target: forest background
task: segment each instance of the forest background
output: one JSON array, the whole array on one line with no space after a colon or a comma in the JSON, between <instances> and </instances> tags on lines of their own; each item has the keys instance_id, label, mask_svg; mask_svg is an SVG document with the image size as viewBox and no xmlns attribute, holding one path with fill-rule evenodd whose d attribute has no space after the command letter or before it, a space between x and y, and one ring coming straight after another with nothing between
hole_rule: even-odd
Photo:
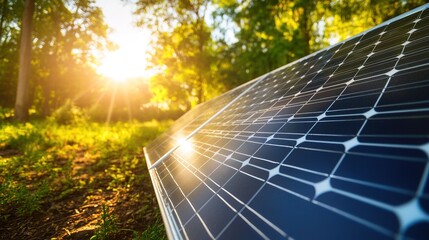
<instances>
[{"instance_id":1,"label":"forest background","mask_svg":"<svg viewBox=\"0 0 429 240\"><path fill-rule=\"evenodd\" d=\"M32 13L31 46L31 55L26 56L30 62L27 74L29 83L26 89L28 96L24 105L31 117L40 118L50 116L56 110L65 105L97 121L138 119L139 120L176 118L193 107L243 83L304 56L361 32L382 22L425 3L421 0L365 0L361 1L325 0L320 1L306 0L187 0L121 1L125 4L134 4L136 24L150 32L150 46L145 60L152 76L129 79L124 83L113 82L96 71L100 63L97 51L115 48L115 43L108 38L109 26L105 23L102 10L94 0L38 0ZM24 1L10 0L0 0L0 118L12 118L17 94L22 19L24 12Z\"/></svg>"}]
</instances>

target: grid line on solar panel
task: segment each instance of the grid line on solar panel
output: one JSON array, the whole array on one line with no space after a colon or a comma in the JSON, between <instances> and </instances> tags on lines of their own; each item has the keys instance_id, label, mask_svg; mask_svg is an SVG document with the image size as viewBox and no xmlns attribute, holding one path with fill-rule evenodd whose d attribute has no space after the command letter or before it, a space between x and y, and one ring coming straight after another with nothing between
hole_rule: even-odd
<instances>
[{"instance_id":1,"label":"grid line on solar panel","mask_svg":"<svg viewBox=\"0 0 429 240\"><path fill-rule=\"evenodd\" d=\"M183 143L187 141L187 139L191 137L207 124L214 118L220 114L244 94L257 84L268 76L268 74L243 85L238 88L243 91L232 91L240 93L238 95L233 97L230 101L225 104L219 104L211 109L212 110L205 111L197 117L198 121L194 121L190 120L193 125L189 124L185 126L180 129L180 133L175 132L175 137L170 141L169 148L167 148L167 151L163 151L161 155L157 154L161 157L150 165L148 165L150 169L154 168L158 165L163 161ZM248 88L247 85L251 85ZM221 100L225 100L225 96L224 98ZM196 122L198 123L195 127ZM150 156L150 151L148 155ZM213 103L213 101L210 102ZM185 131L182 130L185 129Z\"/></svg>"},{"instance_id":2,"label":"grid line on solar panel","mask_svg":"<svg viewBox=\"0 0 429 240\"><path fill-rule=\"evenodd\" d=\"M189 135L192 131L196 129L203 123L223 107L229 103L250 85L258 79L255 80L241 86L209 101L197 106L193 111L190 111L176 121L174 125L159 137L149 144L146 148L150 163L153 164L156 160L160 158L177 145L177 142Z\"/></svg>"},{"instance_id":3,"label":"grid line on solar panel","mask_svg":"<svg viewBox=\"0 0 429 240\"><path fill-rule=\"evenodd\" d=\"M427 105L429 97L423 93L428 81L427 69L429 59L417 51L406 52L408 48L426 36L416 28L421 11L416 12L367 32L357 37L277 70L261 81L188 140L189 146L180 146L155 170L161 184L169 179L181 181L174 190L162 189L172 207L186 202L192 209L190 219L178 228L185 233L202 224L210 237L219 238L230 236L233 227L248 228L262 238L290 237L295 238L342 238L346 236L352 238L393 238L397 236L424 238L421 229L428 226L429 218L428 212L429 132L427 124L429 117ZM314 233L304 232L300 229L307 221L319 226ZM170 209L170 218L179 219L181 215L174 207ZM303 219L299 215L302 211L311 212L314 216ZM223 212L225 216L216 221L215 211ZM182 195L178 197L173 194L178 188ZM410 76L417 80L411 83L406 80ZM339 224L345 229L337 229L335 224ZM347 231L361 233L352 236ZM399 97L404 102L394 101ZM199 221L194 221L196 215Z\"/></svg>"},{"instance_id":4,"label":"grid line on solar panel","mask_svg":"<svg viewBox=\"0 0 429 240\"><path fill-rule=\"evenodd\" d=\"M233 209L234 208L230 206L231 210L232 209L236 211L236 209ZM215 183L219 188L220 186ZM212 196L212 197L213 198L215 195ZM233 195L230 196L235 197ZM241 201L239 200L237 199L237 201ZM213 189L212 191L214 192ZM225 203L227 203L226 201ZM242 202L242 204L243 204L243 203ZM265 219L265 221L266 221L266 220ZM186 224L185 223L185 225L186 225Z\"/></svg>"}]
</instances>

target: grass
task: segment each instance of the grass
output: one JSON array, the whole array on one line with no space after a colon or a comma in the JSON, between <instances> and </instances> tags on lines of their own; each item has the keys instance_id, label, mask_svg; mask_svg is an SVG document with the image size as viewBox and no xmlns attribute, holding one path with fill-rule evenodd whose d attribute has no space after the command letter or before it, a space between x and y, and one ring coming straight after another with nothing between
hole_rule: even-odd
<instances>
[{"instance_id":1,"label":"grass","mask_svg":"<svg viewBox=\"0 0 429 240\"><path fill-rule=\"evenodd\" d=\"M61 125L52 120L24 123L0 122L0 239L149 239L166 239L159 211L144 158L143 147L169 126L170 122L118 123L108 125L84 121L66 125Z\"/></svg>"}]
</instances>

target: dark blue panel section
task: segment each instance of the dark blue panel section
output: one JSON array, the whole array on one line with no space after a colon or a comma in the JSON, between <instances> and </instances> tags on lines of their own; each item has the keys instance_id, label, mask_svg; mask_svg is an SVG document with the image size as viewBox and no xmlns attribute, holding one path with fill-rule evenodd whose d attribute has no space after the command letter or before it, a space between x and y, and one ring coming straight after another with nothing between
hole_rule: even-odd
<instances>
[{"instance_id":1,"label":"dark blue panel section","mask_svg":"<svg viewBox=\"0 0 429 240\"><path fill-rule=\"evenodd\" d=\"M335 175L367 182L389 186L393 186L411 191L415 191L417 188L421 178L425 164L419 161L411 161L395 159L394 158L370 156L358 155L351 154L346 156L335 173Z\"/></svg>"},{"instance_id":2,"label":"dark blue panel section","mask_svg":"<svg viewBox=\"0 0 429 240\"><path fill-rule=\"evenodd\" d=\"M422 144L428 142L429 126L428 122L429 120L429 112L422 111L417 113L407 113L385 114L376 115L368 120L364 127L360 136L359 135L359 140L365 142L402 144Z\"/></svg>"},{"instance_id":3,"label":"dark blue panel section","mask_svg":"<svg viewBox=\"0 0 429 240\"><path fill-rule=\"evenodd\" d=\"M231 193L238 199L244 203L247 203L252 197L259 189L262 186L263 182L252 177L246 174L240 172L236 172L238 173L224 186L225 190L229 191ZM241 183L246 182L246 187L243 187Z\"/></svg>"},{"instance_id":4,"label":"dark blue panel section","mask_svg":"<svg viewBox=\"0 0 429 240\"><path fill-rule=\"evenodd\" d=\"M360 116L353 117L327 117L317 123L310 132L306 139L311 139L325 141L345 141L350 139L357 135L358 132L364 123L365 118Z\"/></svg>"},{"instance_id":5,"label":"dark blue panel section","mask_svg":"<svg viewBox=\"0 0 429 240\"><path fill-rule=\"evenodd\" d=\"M237 217L231 224L222 234L218 239L223 239L227 240L234 239L256 239L254 240L261 239L265 239L256 233L254 229L253 229L243 220L239 217Z\"/></svg>"},{"instance_id":6,"label":"dark blue panel section","mask_svg":"<svg viewBox=\"0 0 429 240\"><path fill-rule=\"evenodd\" d=\"M203 220L210 231L216 237L221 231L232 219L235 215L233 211L217 196L215 196L207 202L207 204L198 212Z\"/></svg>"},{"instance_id":7,"label":"dark blue panel section","mask_svg":"<svg viewBox=\"0 0 429 240\"><path fill-rule=\"evenodd\" d=\"M410 201L413 197L412 193L404 191L386 189L384 188L366 185L362 183L356 183L344 180L332 178L330 182L333 187L343 191L355 194L358 196L361 196L383 202L393 205L400 205Z\"/></svg>"},{"instance_id":8,"label":"dark blue panel section","mask_svg":"<svg viewBox=\"0 0 429 240\"><path fill-rule=\"evenodd\" d=\"M188 198L195 210L198 211L215 193L212 191L216 191L218 190L217 188L215 189L210 190L206 185L202 183L191 193L189 194Z\"/></svg>"},{"instance_id":9,"label":"dark blue panel section","mask_svg":"<svg viewBox=\"0 0 429 240\"><path fill-rule=\"evenodd\" d=\"M422 240L429 239L429 230L428 232L429 226L429 222L419 222L413 226L407 231L405 235L411 239Z\"/></svg>"},{"instance_id":10,"label":"dark blue panel section","mask_svg":"<svg viewBox=\"0 0 429 240\"><path fill-rule=\"evenodd\" d=\"M260 131L258 132L263 132L272 133L277 132L283 125L283 123L268 123L266 124L258 130ZM275 114L271 115L274 116L274 115Z\"/></svg>"},{"instance_id":11,"label":"dark blue panel section","mask_svg":"<svg viewBox=\"0 0 429 240\"><path fill-rule=\"evenodd\" d=\"M253 224L253 226L259 230L261 232L267 237L270 239L281 239L285 237L283 236L288 236L284 233L280 233L274 229L265 221L259 217L255 215L252 211L247 208L244 208L241 213L243 217Z\"/></svg>"},{"instance_id":12,"label":"dark blue panel section","mask_svg":"<svg viewBox=\"0 0 429 240\"><path fill-rule=\"evenodd\" d=\"M396 215L391 212L357 200L332 192L328 192L317 198L317 201L324 203L328 205L345 213L349 213L363 220L361 222L374 223L380 227L384 228L386 231L391 232L392 235L399 230L399 223Z\"/></svg>"},{"instance_id":13,"label":"dark blue panel section","mask_svg":"<svg viewBox=\"0 0 429 240\"><path fill-rule=\"evenodd\" d=\"M238 171L230 167L226 166L223 165L218 168L210 175L210 179L211 179L219 185L221 186L225 184L225 182L229 180L229 179Z\"/></svg>"},{"instance_id":14,"label":"dark blue panel section","mask_svg":"<svg viewBox=\"0 0 429 240\"><path fill-rule=\"evenodd\" d=\"M389 156L391 158L396 158L400 160L406 160L426 162L427 155L423 151L419 149L402 148L398 147L378 146L364 146L360 145L353 148L348 152L364 155L370 155L374 156L385 157Z\"/></svg>"},{"instance_id":15,"label":"dark blue panel section","mask_svg":"<svg viewBox=\"0 0 429 240\"><path fill-rule=\"evenodd\" d=\"M275 162L280 163L286 156L291 150L291 148L287 147L277 146L267 145L263 145L255 154L254 156L267 159Z\"/></svg>"},{"instance_id":16,"label":"dark blue panel section","mask_svg":"<svg viewBox=\"0 0 429 240\"><path fill-rule=\"evenodd\" d=\"M248 174L261 179L262 180L264 180L268 179L269 173L267 170L265 170L249 165L247 165L243 167L239 170L241 171Z\"/></svg>"},{"instance_id":17,"label":"dark blue panel section","mask_svg":"<svg viewBox=\"0 0 429 240\"><path fill-rule=\"evenodd\" d=\"M273 163L272 161L264 160L265 159L250 158L249 163L258 167L268 170L272 169L278 166L278 163L276 162Z\"/></svg>"},{"instance_id":18,"label":"dark blue panel section","mask_svg":"<svg viewBox=\"0 0 429 240\"><path fill-rule=\"evenodd\" d=\"M287 122L279 131L279 133L286 133L291 134L289 133L303 134L307 133L311 128L314 124L314 122L302 121L289 121L291 122Z\"/></svg>"},{"instance_id":19,"label":"dark blue panel section","mask_svg":"<svg viewBox=\"0 0 429 240\"><path fill-rule=\"evenodd\" d=\"M272 186L266 185L253 201L251 202L250 206L276 225L280 227L290 236L295 239L390 239L389 237L363 225L353 221L341 215L308 201L276 188ZM311 231L308 229L311 225Z\"/></svg>"},{"instance_id":20,"label":"dark blue panel section","mask_svg":"<svg viewBox=\"0 0 429 240\"><path fill-rule=\"evenodd\" d=\"M178 188L176 189L170 193L169 197L174 206L176 206L180 203L182 202L185 197L181 191L180 188Z\"/></svg>"},{"instance_id":21,"label":"dark blue panel section","mask_svg":"<svg viewBox=\"0 0 429 240\"><path fill-rule=\"evenodd\" d=\"M326 178L327 175L326 175L319 173L310 172L305 170L298 169L291 167L286 166L282 166L281 168L280 166L280 172L286 175L298 178L304 180L312 182L319 182Z\"/></svg>"},{"instance_id":22,"label":"dark blue panel section","mask_svg":"<svg viewBox=\"0 0 429 240\"><path fill-rule=\"evenodd\" d=\"M194 215L194 211L188 201L184 200L179 204L177 205L176 210L178 216L180 220L183 225L187 223Z\"/></svg>"},{"instance_id":23,"label":"dark blue panel section","mask_svg":"<svg viewBox=\"0 0 429 240\"><path fill-rule=\"evenodd\" d=\"M283 188L302 196L304 196L308 198L313 198L315 194L314 188L310 185L297 180L291 178L278 175L275 176L269 179L269 182L275 185Z\"/></svg>"},{"instance_id":24,"label":"dark blue panel section","mask_svg":"<svg viewBox=\"0 0 429 240\"><path fill-rule=\"evenodd\" d=\"M331 173L337 163L341 159L342 154L333 152L312 150L310 149L303 149L299 148L293 150L289 156L283 163L289 165L321 173Z\"/></svg>"},{"instance_id":25,"label":"dark blue panel section","mask_svg":"<svg viewBox=\"0 0 429 240\"><path fill-rule=\"evenodd\" d=\"M207 231L200 220L197 216L194 216L185 226L185 230L187 234L187 236L191 239L211 239L211 238Z\"/></svg>"},{"instance_id":26,"label":"dark blue panel section","mask_svg":"<svg viewBox=\"0 0 429 240\"><path fill-rule=\"evenodd\" d=\"M255 153L259 148L261 145L257 143L249 142L245 142L241 147L236 150L237 152L251 155Z\"/></svg>"}]
</instances>

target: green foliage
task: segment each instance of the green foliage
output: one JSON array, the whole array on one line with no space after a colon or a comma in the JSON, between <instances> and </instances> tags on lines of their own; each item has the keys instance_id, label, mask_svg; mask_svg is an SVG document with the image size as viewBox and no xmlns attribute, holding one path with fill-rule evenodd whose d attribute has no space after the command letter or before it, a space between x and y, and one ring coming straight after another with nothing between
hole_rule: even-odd
<instances>
[{"instance_id":1,"label":"green foliage","mask_svg":"<svg viewBox=\"0 0 429 240\"><path fill-rule=\"evenodd\" d=\"M68 100L64 105L55 111L52 115L50 119L55 122L61 125L74 124L83 124L87 122L88 118L88 117L84 110L74 105L72 101Z\"/></svg>"},{"instance_id":2,"label":"green foliage","mask_svg":"<svg viewBox=\"0 0 429 240\"><path fill-rule=\"evenodd\" d=\"M167 240L167 236L165 234L165 228L163 224L159 223L152 224L149 228L142 233L141 234L137 233L134 234L133 239L134 240Z\"/></svg>"},{"instance_id":3,"label":"green foliage","mask_svg":"<svg viewBox=\"0 0 429 240\"><path fill-rule=\"evenodd\" d=\"M0 107L0 121L2 121L13 118L14 113L13 110L14 109L8 108L4 108Z\"/></svg>"},{"instance_id":4,"label":"green foliage","mask_svg":"<svg viewBox=\"0 0 429 240\"><path fill-rule=\"evenodd\" d=\"M115 222L116 220L115 216L112 215L109 211L109 207L105 205L102 205L102 209L101 218L98 222L99 227L96 231L94 235L89 239L94 240L103 240L107 239L118 231L118 229Z\"/></svg>"},{"instance_id":5,"label":"green foliage","mask_svg":"<svg viewBox=\"0 0 429 240\"><path fill-rule=\"evenodd\" d=\"M151 79L151 89L154 94L153 101L178 109L187 110L224 90L223 84L218 81L215 58L216 54L214 47L214 42L211 36L212 28L206 23L206 18L210 11L211 4L211 0L195 1L169 1L165 0L153 1L137 1L137 13L142 15L140 23L143 26L150 29L156 37L152 44L154 49L150 59L151 64L161 71Z\"/></svg>"},{"instance_id":6,"label":"green foliage","mask_svg":"<svg viewBox=\"0 0 429 240\"><path fill-rule=\"evenodd\" d=\"M10 179L6 179L4 182L0 183L0 206L10 206L15 204L18 206L15 213L19 216L28 215L36 211L40 210L41 199L46 196L49 192L49 188L47 184L43 182L38 186L36 191L30 191L24 184L14 182ZM8 214L1 216L4 218L2 220L6 220L9 216Z\"/></svg>"},{"instance_id":7,"label":"green foliage","mask_svg":"<svg viewBox=\"0 0 429 240\"><path fill-rule=\"evenodd\" d=\"M100 8L96 5L94 0L67 1L63 0L46 0L37 1L33 20L34 26L32 34L33 38L33 45L31 59L30 84L30 95L31 101L39 114L48 115L52 109L62 105L68 99L74 98L78 95L83 93L88 86L95 83L98 77L93 66L95 59L93 55L93 50L109 48L110 44L106 39L108 27L103 20L103 14ZM17 86L18 58L21 21L24 1L0 0L0 106L10 108L14 107ZM81 97L80 101L87 106L91 103L93 94L86 94Z\"/></svg>"},{"instance_id":8,"label":"green foliage","mask_svg":"<svg viewBox=\"0 0 429 240\"><path fill-rule=\"evenodd\" d=\"M118 122L110 125L94 123L63 125L57 124L52 121L40 121L28 123L1 122L0 128L0 223L3 227L13 218L25 219L33 215L51 211L49 206L53 206L75 195L88 196L98 193L124 196L135 191L139 195L130 195L126 203L132 203L139 208L147 208L142 213L134 215L137 221L148 221L148 226L160 219L156 207L148 207L154 197L150 192L141 191L142 187L152 189L141 148L169 126L172 122L160 122L154 121L142 123L137 122L123 123ZM101 239L111 233L120 222L120 219L115 219L117 209L105 207L101 209L100 228L96 235ZM122 233L122 229L117 230Z\"/></svg>"}]
</instances>

